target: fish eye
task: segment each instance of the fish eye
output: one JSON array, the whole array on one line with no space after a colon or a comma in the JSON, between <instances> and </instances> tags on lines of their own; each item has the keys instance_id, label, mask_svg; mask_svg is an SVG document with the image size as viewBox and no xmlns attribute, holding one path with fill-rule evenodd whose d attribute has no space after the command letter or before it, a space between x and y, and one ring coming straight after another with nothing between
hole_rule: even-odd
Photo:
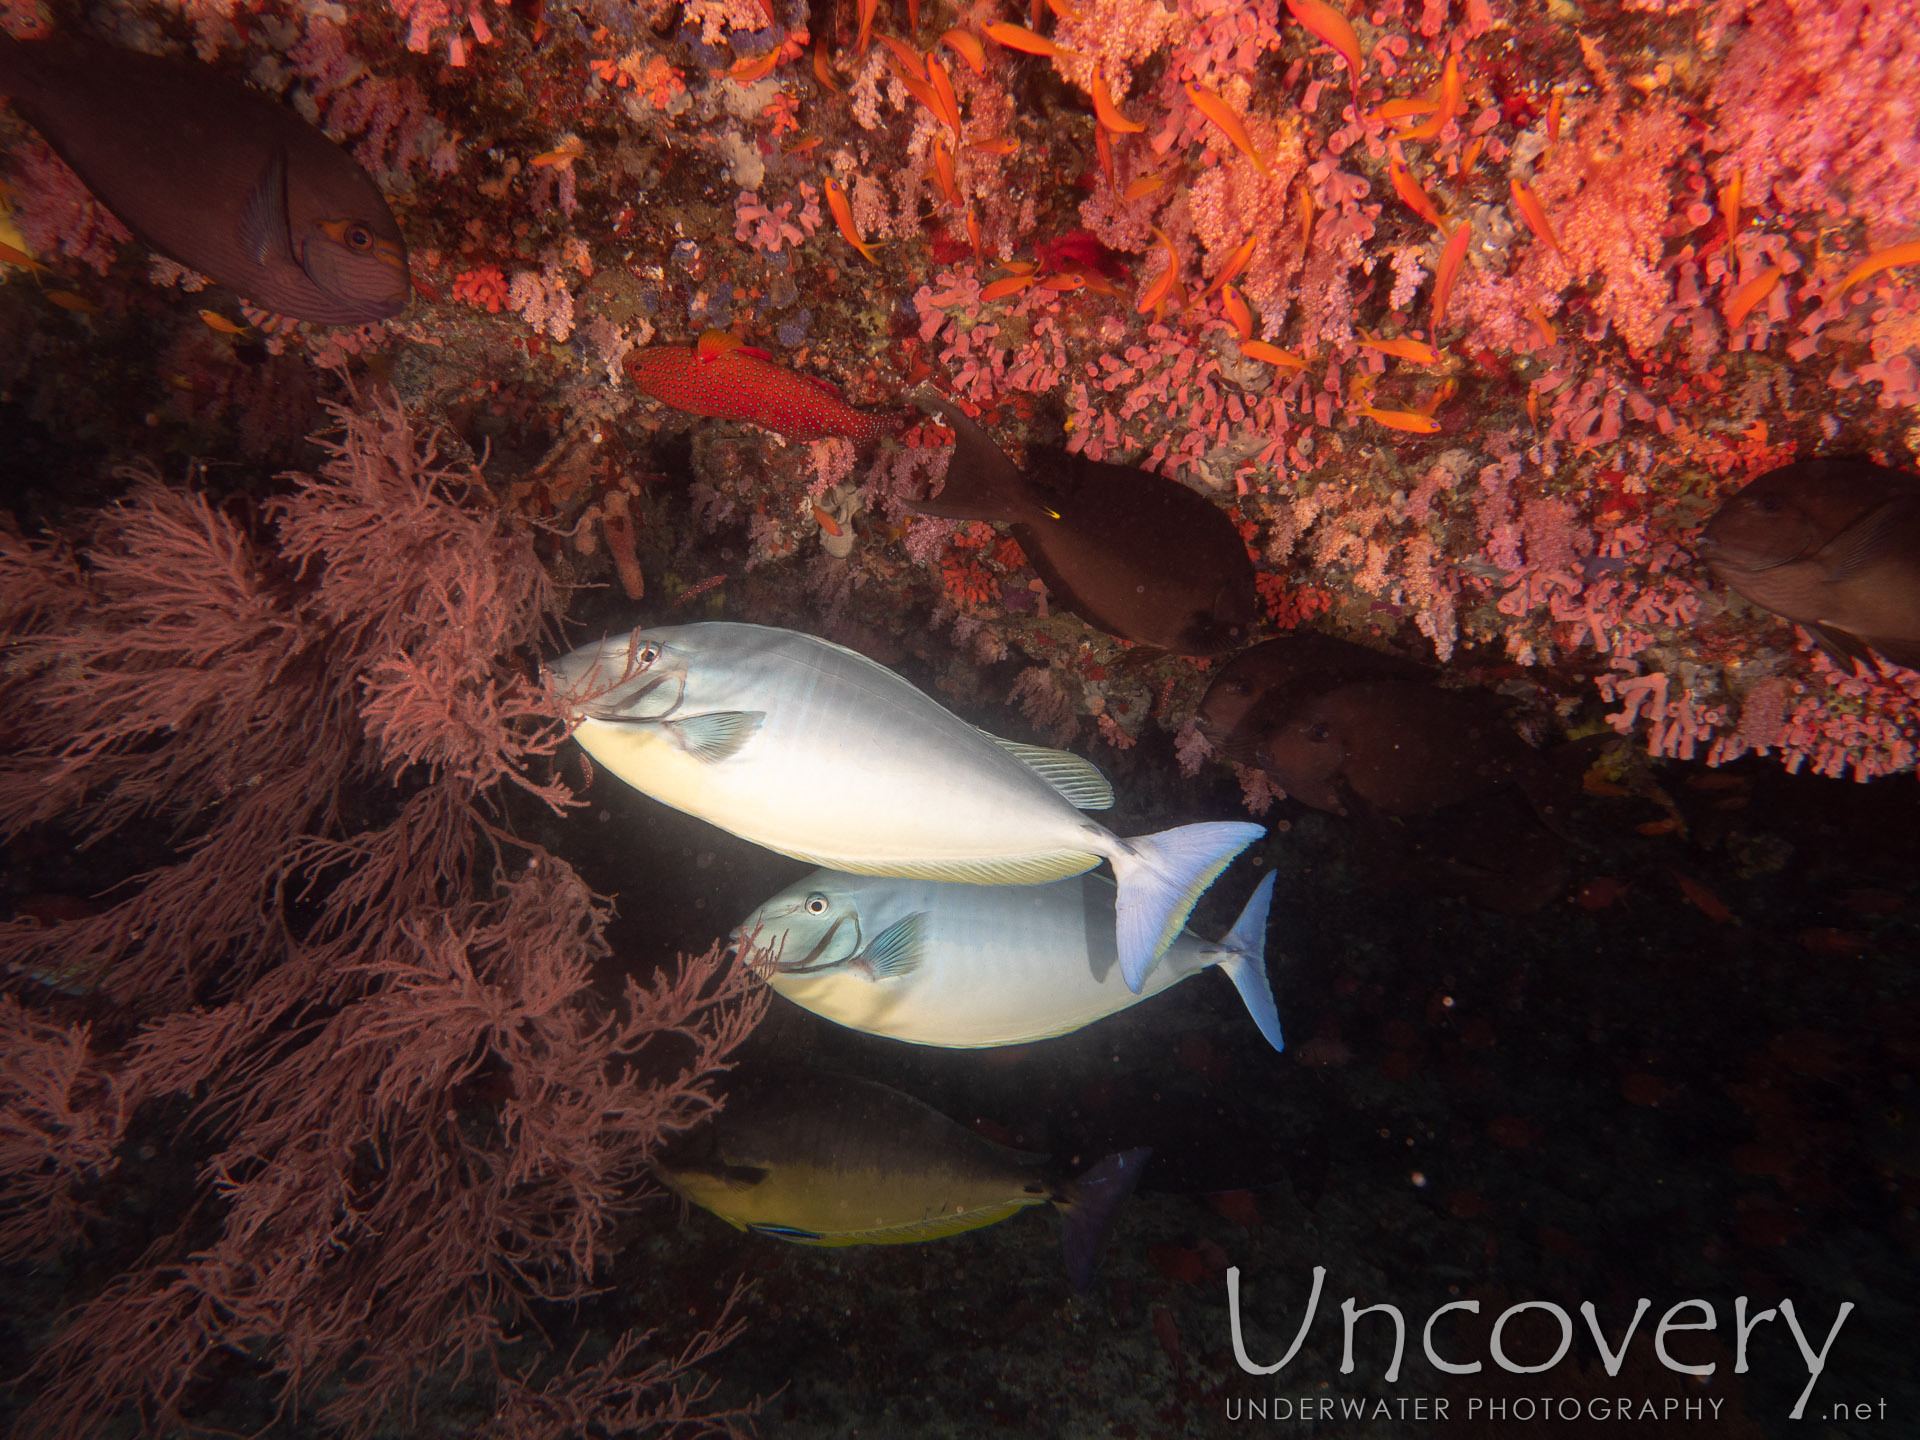
<instances>
[{"instance_id":1,"label":"fish eye","mask_svg":"<svg viewBox=\"0 0 1920 1440\"><path fill-rule=\"evenodd\" d=\"M1326 743L1330 737L1330 727L1322 721L1313 725L1306 731L1306 737L1311 743L1319 744Z\"/></svg>"},{"instance_id":2,"label":"fish eye","mask_svg":"<svg viewBox=\"0 0 1920 1440\"><path fill-rule=\"evenodd\" d=\"M805 903L805 908L809 914L818 916L826 913L829 907L829 902L823 894L816 892L809 895Z\"/></svg>"},{"instance_id":3,"label":"fish eye","mask_svg":"<svg viewBox=\"0 0 1920 1440\"><path fill-rule=\"evenodd\" d=\"M663 647L657 642L650 642L639 647L632 654L631 669L636 672L645 670L659 659Z\"/></svg>"},{"instance_id":4,"label":"fish eye","mask_svg":"<svg viewBox=\"0 0 1920 1440\"><path fill-rule=\"evenodd\" d=\"M362 223L348 226L343 235L344 242L350 249L361 252L369 251L374 247L375 237L369 228Z\"/></svg>"}]
</instances>

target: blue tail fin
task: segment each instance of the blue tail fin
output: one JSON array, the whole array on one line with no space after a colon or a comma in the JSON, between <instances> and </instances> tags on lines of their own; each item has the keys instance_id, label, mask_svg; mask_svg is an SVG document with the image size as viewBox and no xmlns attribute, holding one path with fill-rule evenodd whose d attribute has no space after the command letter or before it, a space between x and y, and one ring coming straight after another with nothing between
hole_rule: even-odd
<instances>
[{"instance_id":1,"label":"blue tail fin","mask_svg":"<svg viewBox=\"0 0 1920 1440\"><path fill-rule=\"evenodd\" d=\"M1218 964L1235 986L1257 1028L1277 1052L1284 1049L1280 1023L1266 971L1264 951L1269 912L1278 874L1270 872L1256 889L1229 933L1218 942L1217 949L1224 953Z\"/></svg>"},{"instance_id":2,"label":"blue tail fin","mask_svg":"<svg viewBox=\"0 0 1920 1440\"><path fill-rule=\"evenodd\" d=\"M1134 1189L1152 1150L1142 1147L1109 1156L1063 1186L1055 1201L1062 1218L1061 1243L1069 1279L1076 1293L1083 1294L1089 1289L1119 1207Z\"/></svg>"},{"instance_id":3,"label":"blue tail fin","mask_svg":"<svg viewBox=\"0 0 1920 1440\"><path fill-rule=\"evenodd\" d=\"M1210 822L1184 826L1147 836L1129 838L1110 857L1117 885L1116 908L1117 946L1123 976L1130 990L1138 994L1153 965L1180 932L1199 897L1239 852L1264 835L1264 827L1242 822Z\"/></svg>"}]
</instances>

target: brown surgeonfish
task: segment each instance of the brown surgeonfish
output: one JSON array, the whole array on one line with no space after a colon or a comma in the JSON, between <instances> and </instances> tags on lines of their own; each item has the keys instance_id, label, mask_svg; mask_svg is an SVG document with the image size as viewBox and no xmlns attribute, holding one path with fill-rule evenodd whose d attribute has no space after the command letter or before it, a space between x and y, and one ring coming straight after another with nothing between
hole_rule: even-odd
<instances>
[{"instance_id":1,"label":"brown surgeonfish","mask_svg":"<svg viewBox=\"0 0 1920 1440\"><path fill-rule=\"evenodd\" d=\"M305 321L357 325L399 313L408 298L410 280L404 239L380 191L359 164L314 127L271 97L205 66L66 37L16 41L0 33L0 92L43 136L107 208L145 243L262 307Z\"/></svg>"},{"instance_id":2,"label":"brown surgeonfish","mask_svg":"<svg viewBox=\"0 0 1920 1440\"><path fill-rule=\"evenodd\" d=\"M1539 755L1506 724L1498 697L1484 691L1444 689L1422 681L1385 677L1350 681L1306 696L1274 716L1255 749L1261 765L1288 794L1316 808L1345 816L1358 805L1397 816L1423 816L1499 787L1513 785L1525 793L1545 793Z\"/></svg>"},{"instance_id":3,"label":"brown surgeonfish","mask_svg":"<svg viewBox=\"0 0 1920 1440\"><path fill-rule=\"evenodd\" d=\"M957 443L940 494L913 507L921 513L945 518L1006 522L1034 568L1062 605L1098 629L1131 641L1185 655L1213 655L1245 642L1258 611L1253 568L1245 545L1228 516L1209 499L1168 478L1136 468L1098 463L1058 450L1037 450L1026 471L1015 465L962 410L925 387L911 395L916 404L954 429Z\"/></svg>"},{"instance_id":4,"label":"brown surgeonfish","mask_svg":"<svg viewBox=\"0 0 1920 1440\"><path fill-rule=\"evenodd\" d=\"M1352 820L1366 869L1382 882L1439 890L1506 913L1525 913L1549 902L1563 887L1568 864L1555 813L1558 779L1544 759L1511 728L1501 698L1483 690L1442 688L1435 671L1412 660L1304 630L1265 642L1230 661L1209 689L1196 716L1197 727L1215 748L1241 765L1264 770L1290 798Z\"/></svg>"},{"instance_id":5,"label":"brown surgeonfish","mask_svg":"<svg viewBox=\"0 0 1920 1440\"><path fill-rule=\"evenodd\" d=\"M1854 457L1821 457L1797 462L1765 473L1727 501L1709 523L1697 547L1700 556L1718 578L1749 601L1808 628L1831 655L1862 660L1870 650L1895 663L1920 669L1920 477Z\"/></svg>"},{"instance_id":6,"label":"brown surgeonfish","mask_svg":"<svg viewBox=\"0 0 1920 1440\"><path fill-rule=\"evenodd\" d=\"M1232 658L1209 686L1195 716L1197 729L1213 748L1238 764L1258 768L1262 763L1256 752L1271 721L1269 698L1282 705L1310 690L1321 690L1351 680L1392 676L1420 680L1432 678L1430 670L1417 662L1317 632L1299 631L1260 643Z\"/></svg>"}]
</instances>

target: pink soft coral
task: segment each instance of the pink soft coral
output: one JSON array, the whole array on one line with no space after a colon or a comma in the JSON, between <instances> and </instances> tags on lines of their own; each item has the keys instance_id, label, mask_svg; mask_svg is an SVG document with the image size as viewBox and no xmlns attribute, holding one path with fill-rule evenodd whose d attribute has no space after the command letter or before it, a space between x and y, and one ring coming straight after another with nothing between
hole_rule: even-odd
<instances>
[{"instance_id":1,"label":"pink soft coral","mask_svg":"<svg viewBox=\"0 0 1920 1440\"><path fill-rule=\"evenodd\" d=\"M1912 78L1920 72L1920 37L1913 6L1856 0L1733 0L1747 25L1729 52L1711 92L1717 135L1728 152L1720 167L1724 180L1739 172L1750 204L1770 195L1785 208L1852 215L1889 234L1920 225L1920 96Z\"/></svg>"},{"instance_id":2,"label":"pink soft coral","mask_svg":"<svg viewBox=\"0 0 1920 1440\"><path fill-rule=\"evenodd\" d=\"M1617 91L1598 101L1569 107L1576 133L1551 149L1534 185L1557 233L1559 251L1536 242L1522 272L1543 275L1548 289L1558 289L1564 276L1589 281L1597 272L1604 282L1592 308L1620 334L1634 354L1642 354L1657 342L1669 323L1673 284L1661 265L1671 205L1672 164L1689 142L1687 123L1675 106L1657 99L1627 109Z\"/></svg>"}]
</instances>

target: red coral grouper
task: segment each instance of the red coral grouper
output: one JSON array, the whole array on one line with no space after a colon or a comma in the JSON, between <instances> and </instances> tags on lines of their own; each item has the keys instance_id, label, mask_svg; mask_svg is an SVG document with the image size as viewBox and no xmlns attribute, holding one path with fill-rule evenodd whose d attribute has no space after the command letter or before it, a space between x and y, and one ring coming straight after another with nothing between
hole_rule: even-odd
<instances>
[{"instance_id":1,"label":"red coral grouper","mask_svg":"<svg viewBox=\"0 0 1920 1440\"><path fill-rule=\"evenodd\" d=\"M895 417L865 413L848 406L828 382L805 376L775 363L769 352L746 346L729 332L708 329L694 346L654 345L633 353L625 364L638 390L677 408L704 416L752 422L794 439L810 440L843 435L864 446L897 428Z\"/></svg>"}]
</instances>

